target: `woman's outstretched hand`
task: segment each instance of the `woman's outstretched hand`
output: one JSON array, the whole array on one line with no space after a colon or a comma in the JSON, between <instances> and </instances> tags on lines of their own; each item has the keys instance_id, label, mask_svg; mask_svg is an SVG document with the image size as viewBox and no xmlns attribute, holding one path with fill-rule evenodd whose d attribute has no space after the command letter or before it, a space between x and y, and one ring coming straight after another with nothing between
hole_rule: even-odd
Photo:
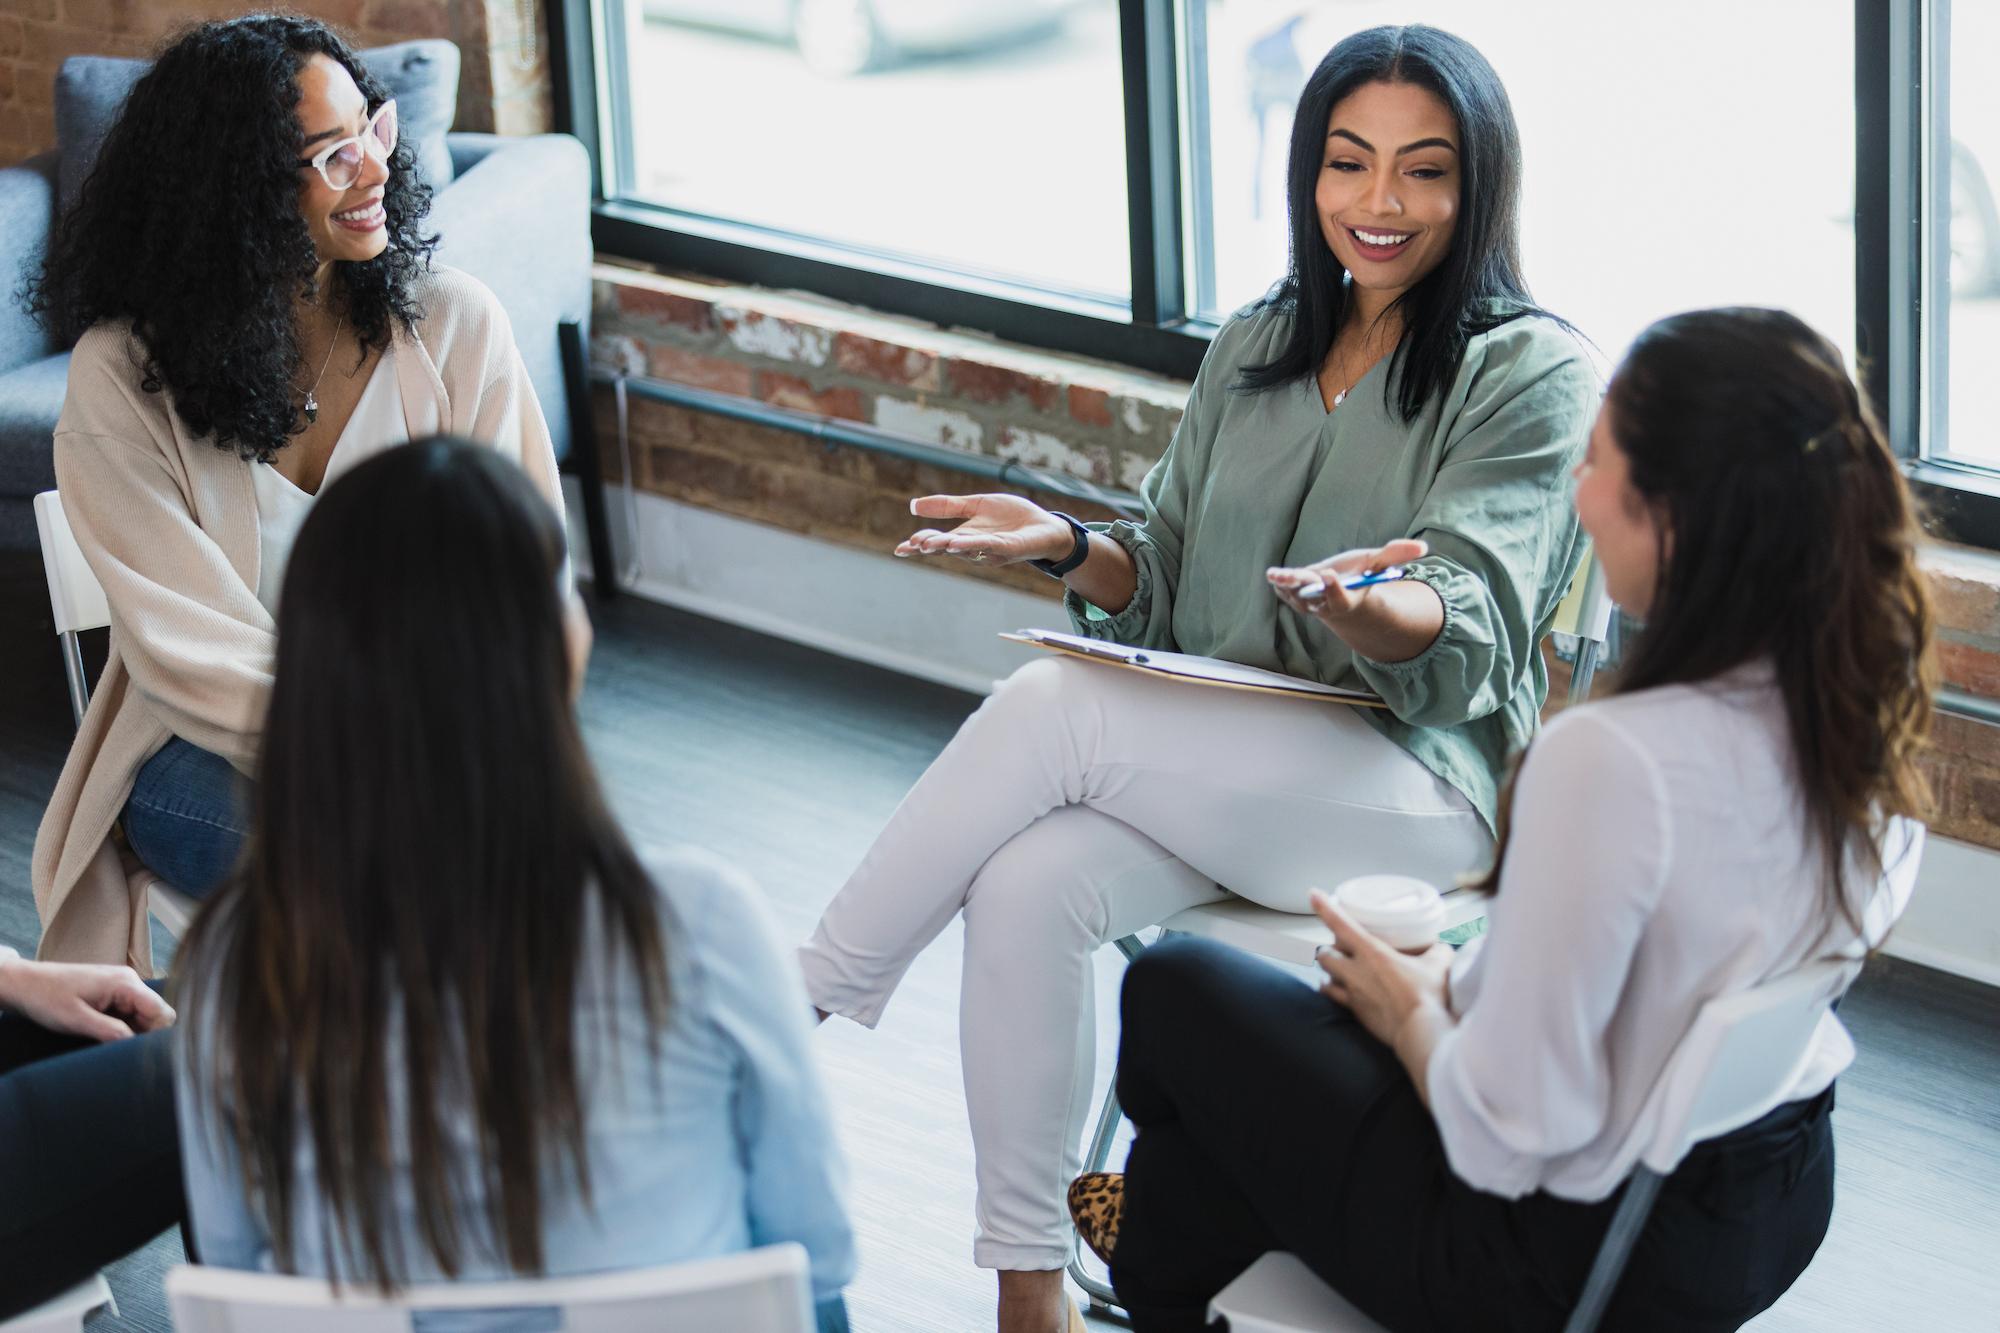
<instances>
[{"instance_id":1,"label":"woman's outstretched hand","mask_svg":"<svg viewBox=\"0 0 2000 1333\"><path fill-rule=\"evenodd\" d=\"M16 959L0 957L0 1008L21 1014L46 1030L105 1042L172 1025L176 1012L141 980L131 968L122 966L47 963Z\"/></svg>"},{"instance_id":2,"label":"woman's outstretched hand","mask_svg":"<svg viewBox=\"0 0 2000 1333\"><path fill-rule=\"evenodd\" d=\"M931 495L911 501L911 513L921 518L936 520L963 520L948 532L924 527L894 548L897 557L950 555L993 566L1035 559L1059 560L1071 552L1075 536L1067 523L1030 501L1010 494L980 494L963 496Z\"/></svg>"},{"instance_id":3,"label":"woman's outstretched hand","mask_svg":"<svg viewBox=\"0 0 2000 1333\"><path fill-rule=\"evenodd\" d=\"M1285 604L1296 612L1316 619L1338 634L1364 605L1372 589L1347 590L1342 582L1420 558L1429 551L1426 542L1413 539L1398 539L1378 548L1350 550L1304 567L1274 567L1266 570L1267 581Z\"/></svg>"}]
</instances>

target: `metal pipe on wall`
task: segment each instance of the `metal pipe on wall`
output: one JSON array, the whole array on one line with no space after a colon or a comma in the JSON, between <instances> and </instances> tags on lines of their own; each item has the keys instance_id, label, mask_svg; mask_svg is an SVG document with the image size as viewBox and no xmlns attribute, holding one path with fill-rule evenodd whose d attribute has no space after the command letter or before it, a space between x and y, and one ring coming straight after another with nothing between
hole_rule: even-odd
<instances>
[{"instance_id":1,"label":"metal pipe on wall","mask_svg":"<svg viewBox=\"0 0 2000 1333\"><path fill-rule=\"evenodd\" d=\"M908 438L867 425L781 407L736 395L703 390L647 376L596 375L599 382L624 385L628 393L654 401L807 436L830 448L848 446L995 480L1003 483L1096 503L1132 518L1144 512L1139 497L1131 492L1097 485L1084 479Z\"/></svg>"}]
</instances>

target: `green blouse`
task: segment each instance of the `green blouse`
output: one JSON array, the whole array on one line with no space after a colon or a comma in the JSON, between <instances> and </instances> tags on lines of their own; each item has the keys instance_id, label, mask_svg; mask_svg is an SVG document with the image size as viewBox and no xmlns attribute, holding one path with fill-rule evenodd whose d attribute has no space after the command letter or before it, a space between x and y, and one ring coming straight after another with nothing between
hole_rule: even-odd
<instances>
[{"instance_id":1,"label":"green blouse","mask_svg":"<svg viewBox=\"0 0 2000 1333\"><path fill-rule=\"evenodd\" d=\"M1065 603L1079 633L1131 645L1197 653L1380 694L1389 706L1359 714L1466 797L1491 828L1504 766L1531 738L1548 691L1547 673L1538 647L1581 560L1583 541L1570 499L1569 473L1583 452L1600 394L1598 379L1579 342L1551 319L1526 315L1472 338L1450 387L1412 423L1399 415L1389 357L1362 377L1337 411L1327 413L1312 379L1253 393L1234 388L1243 368L1273 359L1289 329L1290 313L1268 306L1238 314L1221 330L1202 363L1174 441L1143 482L1144 521L1093 525L1129 550L1137 567L1137 590L1125 610L1110 616L1071 593ZM1389 664L1360 656L1318 622L1290 611L1268 587L1263 572L1272 565L1297 566L1405 536L1426 540L1431 552L1410 570L1441 595L1445 619L1436 640L1414 659Z\"/></svg>"}]
</instances>

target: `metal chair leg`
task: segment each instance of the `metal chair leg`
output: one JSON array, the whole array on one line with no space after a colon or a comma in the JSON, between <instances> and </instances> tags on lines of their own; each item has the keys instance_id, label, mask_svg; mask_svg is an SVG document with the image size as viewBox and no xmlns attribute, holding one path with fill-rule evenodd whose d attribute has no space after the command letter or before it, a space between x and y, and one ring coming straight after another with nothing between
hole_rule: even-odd
<instances>
[{"instance_id":1,"label":"metal chair leg","mask_svg":"<svg viewBox=\"0 0 2000 1333\"><path fill-rule=\"evenodd\" d=\"M1623 1273L1632 1250L1650 1214L1664 1178L1642 1165L1635 1168L1594 1260L1578 1303L1565 1325L1564 1333L1594 1333Z\"/></svg>"},{"instance_id":2,"label":"metal chair leg","mask_svg":"<svg viewBox=\"0 0 2000 1333\"><path fill-rule=\"evenodd\" d=\"M1579 638L1572 670L1568 699L1572 705L1588 700L1602 647L1595 639Z\"/></svg>"},{"instance_id":3,"label":"metal chair leg","mask_svg":"<svg viewBox=\"0 0 2000 1333\"><path fill-rule=\"evenodd\" d=\"M1082 1170L1085 1174L1103 1170L1115 1145L1118 1129L1123 1119L1114 1079L1101 1104L1093 1134L1083 1159ZM1106 1313L1121 1308L1111 1287L1085 1269L1081 1241L1073 1236L1071 1261L1066 1268L1071 1280L1088 1295L1093 1310ZM1113 941L1129 963L1147 947L1135 934Z\"/></svg>"},{"instance_id":4,"label":"metal chair leg","mask_svg":"<svg viewBox=\"0 0 2000 1333\"><path fill-rule=\"evenodd\" d=\"M67 631L58 636L75 724L80 727L90 699L90 690L80 645L80 635L75 631Z\"/></svg>"},{"instance_id":5,"label":"metal chair leg","mask_svg":"<svg viewBox=\"0 0 2000 1333\"><path fill-rule=\"evenodd\" d=\"M608 600L618 592L618 572L610 541L601 456L590 401L591 384L581 326L575 322L562 322L557 329L568 405L571 444L569 457L580 480L587 541L591 553L594 592L599 601Z\"/></svg>"}]
</instances>

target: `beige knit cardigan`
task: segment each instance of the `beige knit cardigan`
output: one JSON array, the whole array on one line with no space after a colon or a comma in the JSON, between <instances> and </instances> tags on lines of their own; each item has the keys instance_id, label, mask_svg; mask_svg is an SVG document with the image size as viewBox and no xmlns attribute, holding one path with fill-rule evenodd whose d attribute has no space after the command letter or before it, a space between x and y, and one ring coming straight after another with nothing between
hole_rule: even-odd
<instances>
[{"instance_id":1,"label":"beige knit cardigan","mask_svg":"<svg viewBox=\"0 0 2000 1333\"><path fill-rule=\"evenodd\" d=\"M222 756L246 775L254 772L275 658L275 623L257 598L261 534L250 463L204 438L191 438L165 393L141 388L143 350L129 330L106 324L87 331L74 350L55 438L55 467L65 513L106 594L111 620L109 657L36 836L31 879L43 927L40 958L130 964L146 975L152 968L143 871L112 835L141 765L175 735ZM414 337L397 330L393 363L410 438L444 431L488 443L519 462L531 479L560 507L559 483L548 430L503 311L490 291L470 275L439 267L422 281Z\"/></svg>"}]
</instances>

